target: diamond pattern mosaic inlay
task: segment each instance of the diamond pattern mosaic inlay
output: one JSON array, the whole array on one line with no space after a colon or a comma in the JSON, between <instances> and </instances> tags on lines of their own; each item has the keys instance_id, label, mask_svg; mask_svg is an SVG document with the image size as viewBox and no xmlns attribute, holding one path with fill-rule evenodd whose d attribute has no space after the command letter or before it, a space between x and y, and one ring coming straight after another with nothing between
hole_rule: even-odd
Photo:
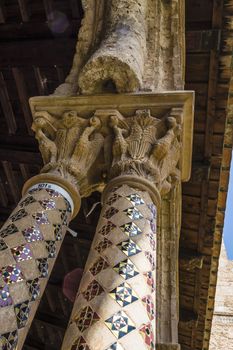
<instances>
[{"instance_id":1,"label":"diamond pattern mosaic inlay","mask_svg":"<svg viewBox=\"0 0 233 350\"><path fill-rule=\"evenodd\" d=\"M136 243L129 239L130 240L124 241L122 242L117 245L121 251L122 250L127 256L132 256L137 254L141 252L141 250Z\"/></svg>"},{"instance_id":2,"label":"diamond pattern mosaic inlay","mask_svg":"<svg viewBox=\"0 0 233 350\"><path fill-rule=\"evenodd\" d=\"M111 317L105 321L105 323L115 336L115 337L119 339L121 338L135 329L135 327L133 323L129 317L128 317L124 311L119 311Z\"/></svg>"},{"instance_id":3,"label":"diamond pattern mosaic inlay","mask_svg":"<svg viewBox=\"0 0 233 350\"><path fill-rule=\"evenodd\" d=\"M157 211L156 206L152 203L150 204L148 204L148 208L149 208L152 214L153 219L157 218L156 217Z\"/></svg>"},{"instance_id":4,"label":"diamond pattern mosaic inlay","mask_svg":"<svg viewBox=\"0 0 233 350\"><path fill-rule=\"evenodd\" d=\"M132 204L136 206L139 205L145 204L144 200L137 194L135 193L136 194L132 194L126 197Z\"/></svg>"},{"instance_id":5,"label":"diamond pattern mosaic inlay","mask_svg":"<svg viewBox=\"0 0 233 350\"><path fill-rule=\"evenodd\" d=\"M43 240L43 237L41 232L39 228L35 226L31 226L24 230L22 232L27 242L32 242L39 241Z\"/></svg>"},{"instance_id":6,"label":"diamond pattern mosaic inlay","mask_svg":"<svg viewBox=\"0 0 233 350\"><path fill-rule=\"evenodd\" d=\"M11 216L10 217L11 221L14 222L23 218L24 217L25 217L29 214L24 210L26 209L21 209L19 210L14 214Z\"/></svg>"},{"instance_id":7,"label":"diamond pattern mosaic inlay","mask_svg":"<svg viewBox=\"0 0 233 350\"><path fill-rule=\"evenodd\" d=\"M124 233L131 237L138 236L136 235L142 234L142 230L133 222L131 222L120 226L120 227Z\"/></svg>"},{"instance_id":8,"label":"diamond pattern mosaic inlay","mask_svg":"<svg viewBox=\"0 0 233 350\"><path fill-rule=\"evenodd\" d=\"M92 325L94 323L98 321L99 319L99 317L96 312L93 311L91 307L88 306L81 310L81 311L78 316L75 317L74 320L81 333L82 332Z\"/></svg>"},{"instance_id":9,"label":"diamond pattern mosaic inlay","mask_svg":"<svg viewBox=\"0 0 233 350\"><path fill-rule=\"evenodd\" d=\"M122 276L126 280L134 277L139 274L139 273L135 266L130 259L125 259L127 260L122 261L113 267L114 270Z\"/></svg>"},{"instance_id":10,"label":"diamond pattern mosaic inlay","mask_svg":"<svg viewBox=\"0 0 233 350\"><path fill-rule=\"evenodd\" d=\"M95 250L99 253L103 252L106 249L112 245L112 242L105 237L102 241L98 243L98 244L95 248Z\"/></svg>"},{"instance_id":11,"label":"diamond pattern mosaic inlay","mask_svg":"<svg viewBox=\"0 0 233 350\"><path fill-rule=\"evenodd\" d=\"M20 269L18 265L10 265L5 267L0 270L0 275L2 275L2 277L5 283L9 284L11 283L15 283L19 282L23 280L23 277Z\"/></svg>"},{"instance_id":12,"label":"diamond pattern mosaic inlay","mask_svg":"<svg viewBox=\"0 0 233 350\"><path fill-rule=\"evenodd\" d=\"M55 258L56 256L56 246L55 241L49 240L51 241L46 241L46 248L48 251L48 257L51 258Z\"/></svg>"},{"instance_id":13,"label":"diamond pattern mosaic inlay","mask_svg":"<svg viewBox=\"0 0 233 350\"><path fill-rule=\"evenodd\" d=\"M109 295L118 302L119 305L124 307L138 300L138 298L136 294L132 289L127 283L123 283L117 287L110 292Z\"/></svg>"},{"instance_id":14,"label":"diamond pattern mosaic inlay","mask_svg":"<svg viewBox=\"0 0 233 350\"><path fill-rule=\"evenodd\" d=\"M49 224L48 218L46 214L47 213L41 212L36 212L38 213L34 213L32 216L34 219L35 217L36 222L40 225L45 224Z\"/></svg>"},{"instance_id":15,"label":"diamond pattern mosaic inlay","mask_svg":"<svg viewBox=\"0 0 233 350\"><path fill-rule=\"evenodd\" d=\"M155 282L154 280L152 271L151 271L144 273L144 275L146 278L147 283L151 288L151 290L152 294L155 290Z\"/></svg>"},{"instance_id":16,"label":"diamond pattern mosaic inlay","mask_svg":"<svg viewBox=\"0 0 233 350\"><path fill-rule=\"evenodd\" d=\"M145 254L145 255L149 261L151 265L152 271L155 269L155 260L153 254L150 252L146 251Z\"/></svg>"},{"instance_id":17,"label":"diamond pattern mosaic inlay","mask_svg":"<svg viewBox=\"0 0 233 350\"><path fill-rule=\"evenodd\" d=\"M48 260L46 258L42 258L40 259L36 259L36 261L38 268L40 272L40 277L47 277L48 275Z\"/></svg>"},{"instance_id":18,"label":"diamond pattern mosaic inlay","mask_svg":"<svg viewBox=\"0 0 233 350\"><path fill-rule=\"evenodd\" d=\"M12 255L13 253L14 258L16 261L17 262L23 261L30 260L33 258L32 253L28 244L25 244L11 249Z\"/></svg>"},{"instance_id":19,"label":"diamond pattern mosaic inlay","mask_svg":"<svg viewBox=\"0 0 233 350\"><path fill-rule=\"evenodd\" d=\"M112 194L112 195L106 202L106 204L110 206L116 202L116 201L122 197L122 196L116 193Z\"/></svg>"},{"instance_id":20,"label":"diamond pattern mosaic inlay","mask_svg":"<svg viewBox=\"0 0 233 350\"><path fill-rule=\"evenodd\" d=\"M107 219L110 219L111 217L119 212L119 210L113 207L110 207L105 213L103 216L104 217Z\"/></svg>"},{"instance_id":21,"label":"diamond pattern mosaic inlay","mask_svg":"<svg viewBox=\"0 0 233 350\"><path fill-rule=\"evenodd\" d=\"M101 294L104 290L100 284L95 280L93 280L88 286L86 290L83 294L83 297L88 301L92 300L95 297Z\"/></svg>"},{"instance_id":22,"label":"diamond pattern mosaic inlay","mask_svg":"<svg viewBox=\"0 0 233 350\"><path fill-rule=\"evenodd\" d=\"M9 287L6 285L2 286L4 287L0 287L0 307L3 307L12 305L13 302L11 296L10 297Z\"/></svg>"},{"instance_id":23,"label":"diamond pattern mosaic inlay","mask_svg":"<svg viewBox=\"0 0 233 350\"><path fill-rule=\"evenodd\" d=\"M146 306L147 313L151 321L152 320L153 320L155 316L155 310L154 303L151 296L149 295L148 295L144 297L143 296L142 301Z\"/></svg>"},{"instance_id":24,"label":"diamond pattern mosaic inlay","mask_svg":"<svg viewBox=\"0 0 233 350\"><path fill-rule=\"evenodd\" d=\"M53 190L48 193L44 188L40 189L34 188L28 195L24 197L10 217L5 225L0 232L0 254L1 258L0 273L0 318L6 317L2 324L2 333L0 329L0 348L3 350L15 350L22 345L17 344L18 340L18 330L20 329L19 334L27 333L28 329L22 330L29 325L29 319L30 309L36 310L37 304L42 288L46 285L46 280L40 280L48 276L52 263L50 258L54 258L57 254L56 248L60 246L56 241L62 239L62 223L68 221L69 215L68 211L71 211L70 205L61 194L56 194Z\"/></svg>"},{"instance_id":25,"label":"diamond pattern mosaic inlay","mask_svg":"<svg viewBox=\"0 0 233 350\"><path fill-rule=\"evenodd\" d=\"M14 331L0 335L0 339L1 349L4 350L16 350L17 343L18 339L18 331L16 330Z\"/></svg>"},{"instance_id":26,"label":"diamond pattern mosaic inlay","mask_svg":"<svg viewBox=\"0 0 233 350\"><path fill-rule=\"evenodd\" d=\"M2 251L8 248L5 242L1 239L0 240L0 251Z\"/></svg>"},{"instance_id":27,"label":"diamond pattern mosaic inlay","mask_svg":"<svg viewBox=\"0 0 233 350\"><path fill-rule=\"evenodd\" d=\"M143 337L143 338L145 342L148 347L148 350L154 350L155 348L155 341L152 327L151 323L147 323L149 324L145 324L140 327L140 332Z\"/></svg>"},{"instance_id":28,"label":"diamond pattern mosaic inlay","mask_svg":"<svg viewBox=\"0 0 233 350\"><path fill-rule=\"evenodd\" d=\"M107 224L106 224L97 232L99 233L103 235L103 236L107 236L111 231L112 230L117 227L116 226L116 225L110 221L108 221Z\"/></svg>"},{"instance_id":29,"label":"diamond pattern mosaic inlay","mask_svg":"<svg viewBox=\"0 0 233 350\"><path fill-rule=\"evenodd\" d=\"M143 218L143 216L139 210L135 207L130 207L132 208L125 209L124 212L130 219L134 220L138 220Z\"/></svg>"},{"instance_id":30,"label":"diamond pattern mosaic inlay","mask_svg":"<svg viewBox=\"0 0 233 350\"><path fill-rule=\"evenodd\" d=\"M90 350L90 349L87 344L84 338L82 337L80 337L72 344L71 349L72 350Z\"/></svg>"},{"instance_id":31,"label":"diamond pattern mosaic inlay","mask_svg":"<svg viewBox=\"0 0 233 350\"><path fill-rule=\"evenodd\" d=\"M99 273L103 270L109 267L108 263L101 257L99 257L99 258L90 269L90 271L93 275L97 275Z\"/></svg>"},{"instance_id":32,"label":"diamond pattern mosaic inlay","mask_svg":"<svg viewBox=\"0 0 233 350\"><path fill-rule=\"evenodd\" d=\"M62 240L62 225L60 224L53 224L54 230L55 239L58 240L56 241Z\"/></svg>"},{"instance_id":33,"label":"diamond pattern mosaic inlay","mask_svg":"<svg viewBox=\"0 0 233 350\"><path fill-rule=\"evenodd\" d=\"M43 208L43 209L48 210L55 209L56 207L56 202L55 204L54 200L50 199L45 199L41 201L39 201L39 202Z\"/></svg>"},{"instance_id":34,"label":"diamond pattern mosaic inlay","mask_svg":"<svg viewBox=\"0 0 233 350\"><path fill-rule=\"evenodd\" d=\"M25 302L15 305L14 308L16 316L18 327L19 328L25 327L26 324L29 316L29 301L25 301Z\"/></svg>"},{"instance_id":35,"label":"diamond pattern mosaic inlay","mask_svg":"<svg viewBox=\"0 0 233 350\"><path fill-rule=\"evenodd\" d=\"M33 196L29 196L27 197L22 201L20 202L19 206L22 208L27 206L32 203L36 202L35 198Z\"/></svg>"},{"instance_id":36,"label":"diamond pattern mosaic inlay","mask_svg":"<svg viewBox=\"0 0 233 350\"><path fill-rule=\"evenodd\" d=\"M18 232L18 231L17 227L13 224L8 225L5 229L4 229L0 231L0 237L3 238L4 238L8 236L17 232Z\"/></svg>"},{"instance_id":37,"label":"diamond pattern mosaic inlay","mask_svg":"<svg viewBox=\"0 0 233 350\"><path fill-rule=\"evenodd\" d=\"M151 232L145 235L148 237L150 244L152 250L155 251L156 249L156 244L155 240L154 236L155 237L153 233Z\"/></svg>"},{"instance_id":38,"label":"diamond pattern mosaic inlay","mask_svg":"<svg viewBox=\"0 0 233 350\"><path fill-rule=\"evenodd\" d=\"M114 343L107 348L106 350L124 350L124 349L121 344L120 344L116 342Z\"/></svg>"},{"instance_id":39,"label":"diamond pattern mosaic inlay","mask_svg":"<svg viewBox=\"0 0 233 350\"><path fill-rule=\"evenodd\" d=\"M31 301L33 301L37 299L39 297L40 293L40 289L39 278L35 278L37 279L30 280L29 279L26 283L29 290L30 295L31 297Z\"/></svg>"}]
</instances>

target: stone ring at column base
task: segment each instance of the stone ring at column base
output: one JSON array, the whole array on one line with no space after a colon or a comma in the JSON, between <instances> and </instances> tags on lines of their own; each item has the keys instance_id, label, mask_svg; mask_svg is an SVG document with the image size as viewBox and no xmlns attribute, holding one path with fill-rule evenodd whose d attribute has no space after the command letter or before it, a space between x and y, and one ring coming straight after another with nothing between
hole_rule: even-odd
<instances>
[{"instance_id":1,"label":"stone ring at column base","mask_svg":"<svg viewBox=\"0 0 233 350\"><path fill-rule=\"evenodd\" d=\"M110 181L105 188L102 194L102 203L104 203L106 194L110 192L114 187L118 187L124 184L126 184L132 187L137 188L141 190L146 191L150 194L151 198L155 205L159 208L160 206L161 197L159 192L157 188L149 181L145 179L138 176L132 175L123 175L115 178Z\"/></svg>"},{"instance_id":2,"label":"stone ring at column base","mask_svg":"<svg viewBox=\"0 0 233 350\"><path fill-rule=\"evenodd\" d=\"M81 206L81 197L77 189L73 184L66 180L60 177L53 174L47 174L43 173L35 176L29 179L24 185L22 191L22 195L23 195L32 187L40 183L49 183L54 184L59 186L69 193L72 199L74 206L72 217L73 218L77 215Z\"/></svg>"}]
</instances>

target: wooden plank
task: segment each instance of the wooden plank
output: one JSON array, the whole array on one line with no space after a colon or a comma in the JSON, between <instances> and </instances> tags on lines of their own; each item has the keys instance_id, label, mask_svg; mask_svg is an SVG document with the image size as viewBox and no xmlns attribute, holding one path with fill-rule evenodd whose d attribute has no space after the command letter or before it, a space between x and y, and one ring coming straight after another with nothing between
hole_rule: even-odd
<instances>
[{"instance_id":1,"label":"wooden plank","mask_svg":"<svg viewBox=\"0 0 233 350\"><path fill-rule=\"evenodd\" d=\"M29 151L21 151L13 149L14 150L10 149L4 148L6 149L1 148L0 151L0 160L3 161L8 161L14 163L18 163L20 159L20 162L24 162L25 164L42 165L42 159L40 153L37 153Z\"/></svg>"},{"instance_id":2,"label":"wooden plank","mask_svg":"<svg viewBox=\"0 0 233 350\"><path fill-rule=\"evenodd\" d=\"M20 169L24 182L26 182L30 177L30 172L28 164L20 163L19 165Z\"/></svg>"},{"instance_id":3,"label":"wooden plank","mask_svg":"<svg viewBox=\"0 0 233 350\"><path fill-rule=\"evenodd\" d=\"M2 24L6 22L6 15L4 1L2 0L0 0L0 24Z\"/></svg>"},{"instance_id":4,"label":"wooden plank","mask_svg":"<svg viewBox=\"0 0 233 350\"><path fill-rule=\"evenodd\" d=\"M18 185L18 183L16 180L11 163L7 161L2 161L3 168L11 191L12 195L14 199L15 204L17 204L20 198L21 197L20 192Z\"/></svg>"},{"instance_id":5,"label":"wooden plank","mask_svg":"<svg viewBox=\"0 0 233 350\"><path fill-rule=\"evenodd\" d=\"M44 7L47 20L48 21L52 22L54 19L54 9L55 11L54 5L54 1L52 0L43 0Z\"/></svg>"},{"instance_id":6,"label":"wooden plank","mask_svg":"<svg viewBox=\"0 0 233 350\"><path fill-rule=\"evenodd\" d=\"M30 18L30 17L27 5L27 1L25 0L18 0L18 2L19 6L22 19L23 22L28 22Z\"/></svg>"},{"instance_id":7,"label":"wooden plank","mask_svg":"<svg viewBox=\"0 0 233 350\"><path fill-rule=\"evenodd\" d=\"M1 206L7 207L8 203L8 198L6 190L4 185L0 177L0 200Z\"/></svg>"},{"instance_id":8,"label":"wooden plank","mask_svg":"<svg viewBox=\"0 0 233 350\"><path fill-rule=\"evenodd\" d=\"M76 0L69 0L70 7L72 12L72 17L75 18L80 18L81 16L80 9L80 5L78 1Z\"/></svg>"},{"instance_id":9,"label":"wooden plank","mask_svg":"<svg viewBox=\"0 0 233 350\"><path fill-rule=\"evenodd\" d=\"M27 128L28 134L32 136L33 134L32 129L31 131L32 122L32 118L29 105L28 103L29 99L29 95L28 95L24 77L21 70L19 68L15 67L13 68L12 69L13 75L15 80L18 94L20 102L24 117L25 123Z\"/></svg>"},{"instance_id":10,"label":"wooden plank","mask_svg":"<svg viewBox=\"0 0 233 350\"><path fill-rule=\"evenodd\" d=\"M39 94L40 95L46 95L48 94L47 79L45 76L43 76L39 67L33 67L34 72L37 86Z\"/></svg>"},{"instance_id":11,"label":"wooden plank","mask_svg":"<svg viewBox=\"0 0 233 350\"><path fill-rule=\"evenodd\" d=\"M51 30L47 22L41 22L37 21L37 22L10 23L3 24L5 25L0 27L0 40L9 42L9 41L13 42L20 39L31 40L36 39L40 40L45 39L54 39L54 34ZM64 37L67 38L76 38L81 24L81 20L76 20L78 19L73 20L69 19L67 29L63 32L56 35L60 38Z\"/></svg>"},{"instance_id":12,"label":"wooden plank","mask_svg":"<svg viewBox=\"0 0 233 350\"><path fill-rule=\"evenodd\" d=\"M1 104L4 114L5 119L7 123L9 133L14 135L17 129L16 119L14 114L10 100L7 89L2 72L0 72L0 100Z\"/></svg>"},{"instance_id":13,"label":"wooden plank","mask_svg":"<svg viewBox=\"0 0 233 350\"><path fill-rule=\"evenodd\" d=\"M46 66L63 65L67 66L67 63L71 65L75 51L76 39L66 38L67 39L61 38L63 39L59 39L31 40L27 40L20 42L21 41L3 42L1 44L1 49L4 55L0 55L0 65L3 66L33 66L31 65L40 66Z\"/></svg>"},{"instance_id":14,"label":"wooden plank","mask_svg":"<svg viewBox=\"0 0 233 350\"><path fill-rule=\"evenodd\" d=\"M218 50L220 46L220 43L221 31L217 29L213 29L209 30L202 30L186 31L186 52L208 52L213 49L217 49Z\"/></svg>"},{"instance_id":15,"label":"wooden plank","mask_svg":"<svg viewBox=\"0 0 233 350\"><path fill-rule=\"evenodd\" d=\"M192 82L207 83L208 81L209 76L208 72L209 68L209 55L208 53L204 54L203 53L201 54L187 54L186 57L186 82Z\"/></svg>"},{"instance_id":16,"label":"wooden plank","mask_svg":"<svg viewBox=\"0 0 233 350\"><path fill-rule=\"evenodd\" d=\"M194 197L193 197L190 195L184 195L183 193L182 200L182 211L186 213L194 213L199 214L200 212L200 198Z\"/></svg>"}]
</instances>

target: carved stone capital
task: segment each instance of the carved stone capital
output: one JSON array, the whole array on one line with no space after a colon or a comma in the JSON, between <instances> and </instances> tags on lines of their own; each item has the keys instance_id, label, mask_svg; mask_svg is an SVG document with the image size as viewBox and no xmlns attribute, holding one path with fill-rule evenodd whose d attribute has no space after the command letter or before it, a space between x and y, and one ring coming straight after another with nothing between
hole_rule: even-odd
<instances>
[{"instance_id":1,"label":"carved stone capital","mask_svg":"<svg viewBox=\"0 0 233 350\"><path fill-rule=\"evenodd\" d=\"M182 109L172 109L159 119L155 116L151 116L150 110L137 110L131 117L124 118L117 113L109 117L109 125L113 132L112 146L107 150L112 154L108 156L111 161L109 165L109 178L111 179L122 176L128 176L142 178L150 182L154 185L161 195L165 194L170 191L172 184L180 179L179 161L180 159L182 118Z\"/></svg>"},{"instance_id":2,"label":"carved stone capital","mask_svg":"<svg viewBox=\"0 0 233 350\"><path fill-rule=\"evenodd\" d=\"M56 117L46 111L35 112L32 128L35 132L35 136L38 141L44 164L41 173L45 173L58 179L65 180L77 188L82 196L87 196L92 192L93 188L90 178L91 169L98 156L104 142L104 137L99 131L101 123L98 117L93 117L86 119L80 117L76 111L65 111L60 117Z\"/></svg>"}]
</instances>

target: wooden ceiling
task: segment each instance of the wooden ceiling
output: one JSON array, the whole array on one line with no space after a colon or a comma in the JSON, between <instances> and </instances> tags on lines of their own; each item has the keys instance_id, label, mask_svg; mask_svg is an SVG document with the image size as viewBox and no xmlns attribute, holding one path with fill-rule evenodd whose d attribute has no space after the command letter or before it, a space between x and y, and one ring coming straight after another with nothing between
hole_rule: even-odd
<instances>
[{"instance_id":1,"label":"wooden ceiling","mask_svg":"<svg viewBox=\"0 0 233 350\"><path fill-rule=\"evenodd\" d=\"M212 315L218 257L222 228L232 146L231 141L224 139L226 112L231 71L230 66L231 59L233 26L230 19L233 14L233 2L229 0L186 0L186 43L187 47L186 66L186 89L196 90L193 168L191 181L183 185L183 208L182 229L180 243L180 314L179 339L183 350L208 349L208 338ZM0 225L4 222L19 199L23 183L30 177L38 173L42 163L37 144L30 129L32 121L28 103L29 96L51 94L58 85L63 82L70 68L77 38L78 31L83 14L80 0L0 0L0 181ZM60 348L72 305L62 293L62 284L64 275L75 268L84 266L94 233L100 207L96 208L92 215L85 217L93 204L99 200L99 194L95 193L89 198L83 201L81 212L70 226L79 233L77 239L67 234L45 293L25 343L24 350L43 349L56 350ZM190 269L187 261L197 256L203 263L202 268ZM216 215L221 215L222 219L216 223ZM229 116L228 125L232 122Z\"/></svg>"}]
</instances>

